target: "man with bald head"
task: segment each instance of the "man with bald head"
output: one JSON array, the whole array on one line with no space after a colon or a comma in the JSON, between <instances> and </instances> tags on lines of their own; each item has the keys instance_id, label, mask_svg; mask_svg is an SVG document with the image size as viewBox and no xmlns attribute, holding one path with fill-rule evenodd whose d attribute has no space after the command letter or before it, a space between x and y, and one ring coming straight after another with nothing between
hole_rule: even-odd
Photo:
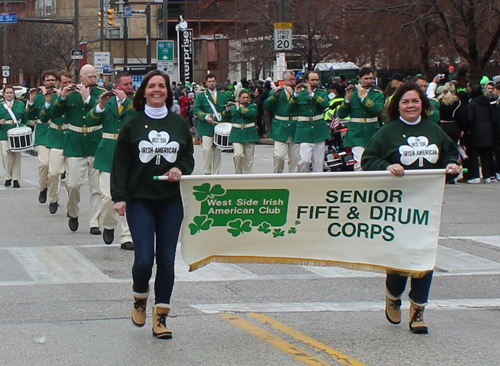
<instances>
[{"instance_id":1,"label":"man with bald head","mask_svg":"<svg viewBox=\"0 0 500 366\"><path fill-rule=\"evenodd\" d=\"M95 67L87 63L80 70L79 78L81 84L72 83L62 89L62 93L55 101L51 108L51 115L56 118L65 115L68 122L64 147L64 154L68 159L68 166L69 180L67 185L68 193L67 211L69 218L69 227L71 231L77 231L79 224L78 218L79 214L80 188L84 184L85 175L88 174L90 193L90 234L95 235L100 235L99 223L100 201L100 195L98 186L99 178L99 171L93 168L95 154L102 136L102 126L99 121L88 119L87 114L99 101L100 95L106 90L96 86L97 76Z\"/></svg>"}]
</instances>

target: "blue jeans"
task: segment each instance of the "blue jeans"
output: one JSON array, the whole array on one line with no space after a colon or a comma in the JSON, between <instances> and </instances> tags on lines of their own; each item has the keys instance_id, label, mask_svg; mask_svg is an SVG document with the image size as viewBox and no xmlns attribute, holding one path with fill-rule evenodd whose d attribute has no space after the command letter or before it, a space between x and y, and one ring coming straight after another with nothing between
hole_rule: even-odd
<instances>
[{"instance_id":1,"label":"blue jeans","mask_svg":"<svg viewBox=\"0 0 500 366\"><path fill-rule=\"evenodd\" d=\"M424 277L420 278L411 278L411 290L409 294L409 298L415 303L420 304L426 304L428 301L429 293L433 275L433 271L429 271ZM388 273L386 279L386 284L387 288L391 294L395 297L400 297L405 290L406 285L408 277L399 275L399 274Z\"/></svg>"},{"instance_id":2,"label":"blue jeans","mask_svg":"<svg viewBox=\"0 0 500 366\"><path fill-rule=\"evenodd\" d=\"M150 278L151 278L155 255L155 235L156 237L156 259L157 269L155 283L155 304L162 303L169 304L174 284L174 266L177 242L183 217L183 208L182 203L162 204L144 201L127 201L126 214L134 245L135 256L132 270L133 284L133 291L139 293L144 293L148 292Z\"/></svg>"}]
</instances>

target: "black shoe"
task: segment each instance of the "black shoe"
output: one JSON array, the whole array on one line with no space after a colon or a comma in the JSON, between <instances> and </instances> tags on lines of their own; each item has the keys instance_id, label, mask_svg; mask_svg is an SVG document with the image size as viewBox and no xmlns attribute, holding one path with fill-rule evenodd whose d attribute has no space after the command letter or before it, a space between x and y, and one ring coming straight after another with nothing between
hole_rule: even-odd
<instances>
[{"instance_id":1,"label":"black shoe","mask_svg":"<svg viewBox=\"0 0 500 366\"><path fill-rule=\"evenodd\" d=\"M47 197L47 193L48 189L47 188L45 189L41 191L40 191L38 199L41 204L44 204L46 201Z\"/></svg>"},{"instance_id":2,"label":"black shoe","mask_svg":"<svg viewBox=\"0 0 500 366\"><path fill-rule=\"evenodd\" d=\"M104 228L103 235L103 239L105 244L112 244L112 243L114 239L114 229L108 229Z\"/></svg>"},{"instance_id":3,"label":"black shoe","mask_svg":"<svg viewBox=\"0 0 500 366\"><path fill-rule=\"evenodd\" d=\"M79 223L78 222L78 217L72 218L74 217L70 217L69 220L69 227L72 232L73 230L73 232L78 230Z\"/></svg>"},{"instance_id":4,"label":"black shoe","mask_svg":"<svg viewBox=\"0 0 500 366\"><path fill-rule=\"evenodd\" d=\"M56 203L50 203L49 206L49 210L51 214L55 214L57 211L59 204L58 206L58 202L54 202Z\"/></svg>"},{"instance_id":5,"label":"black shoe","mask_svg":"<svg viewBox=\"0 0 500 366\"><path fill-rule=\"evenodd\" d=\"M12 180L6 180L4 184L4 186L8 187L11 186L12 182Z\"/></svg>"},{"instance_id":6,"label":"black shoe","mask_svg":"<svg viewBox=\"0 0 500 366\"><path fill-rule=\"evenodd\" d=\"M16 188L20 188L20 186L19 181L15 180L13 182L13 187Z\"/></svg>"},{"instance_id":7,"label":"black shoe","mask_svg":"<svg viewBox=\"0 0 500 366\"><path fill-rule=\"evenodd\" d=\"M134 247L133 242L125 242L121 244L121 249L126 250L134 250Z\"/></svg>"},{"instance_id":8,"label":"black shoe","mask_svg":"<svg viewBox=\"0 0 500 366\"><path fill-rule=\"evenodd\" d=\"M62 173L61 176L61 180L64 180L66 177L66 171Z\"/></svg>"},{"instance_id":9,"label":"black shoe","mask_svg":"<svg viewBox=\"0 0 500 366\"><path fill-rule=\"evenodd\" d=\"M90 230L90 234L93 235L101 235L101 232L99 228L97 227L91 227Z\"/></svg>"}]
</instances>

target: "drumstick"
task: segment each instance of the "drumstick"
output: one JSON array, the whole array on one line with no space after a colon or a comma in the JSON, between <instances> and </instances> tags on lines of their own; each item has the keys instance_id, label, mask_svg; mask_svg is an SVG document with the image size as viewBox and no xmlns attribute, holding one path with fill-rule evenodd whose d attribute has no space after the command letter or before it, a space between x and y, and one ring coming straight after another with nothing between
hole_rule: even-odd
<instances>
[{"instance_id":1,"label":"drumstick","mask_svg":"<svg viewBox=\"0 0 500 366\"><path fill-rule=\"evenodd\" d=\"M168 180L168 176L153 176L153 180Z\"/></svg>"}]
</instances>

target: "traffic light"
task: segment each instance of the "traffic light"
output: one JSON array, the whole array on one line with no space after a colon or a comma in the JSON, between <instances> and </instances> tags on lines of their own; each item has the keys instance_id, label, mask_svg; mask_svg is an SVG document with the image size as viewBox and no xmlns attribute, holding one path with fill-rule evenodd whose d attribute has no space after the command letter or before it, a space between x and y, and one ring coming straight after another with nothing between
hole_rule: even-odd
<instances>
[{"instance_id":1,"label":"traffic light","mask_svg":"<svg viewBox=\"0 0 500 366\"><path fill-rule=\"evenodd\" d=\"M98 28L101 28L102 26L103 17L103 13L101 12L97 12L98 18Z\"/></svg>"},{"instance_id":2,"label":"traffic light","mask_svg":"<svg viewBox=\"0 0 500 366\"><path fill-rule=\"evenodd\" d=\"M115 27L115 23L116 11L115 9L108 9L107 12L107 18L110 20L106 23L111 27Z\"/></svg>"}]
</instances>

